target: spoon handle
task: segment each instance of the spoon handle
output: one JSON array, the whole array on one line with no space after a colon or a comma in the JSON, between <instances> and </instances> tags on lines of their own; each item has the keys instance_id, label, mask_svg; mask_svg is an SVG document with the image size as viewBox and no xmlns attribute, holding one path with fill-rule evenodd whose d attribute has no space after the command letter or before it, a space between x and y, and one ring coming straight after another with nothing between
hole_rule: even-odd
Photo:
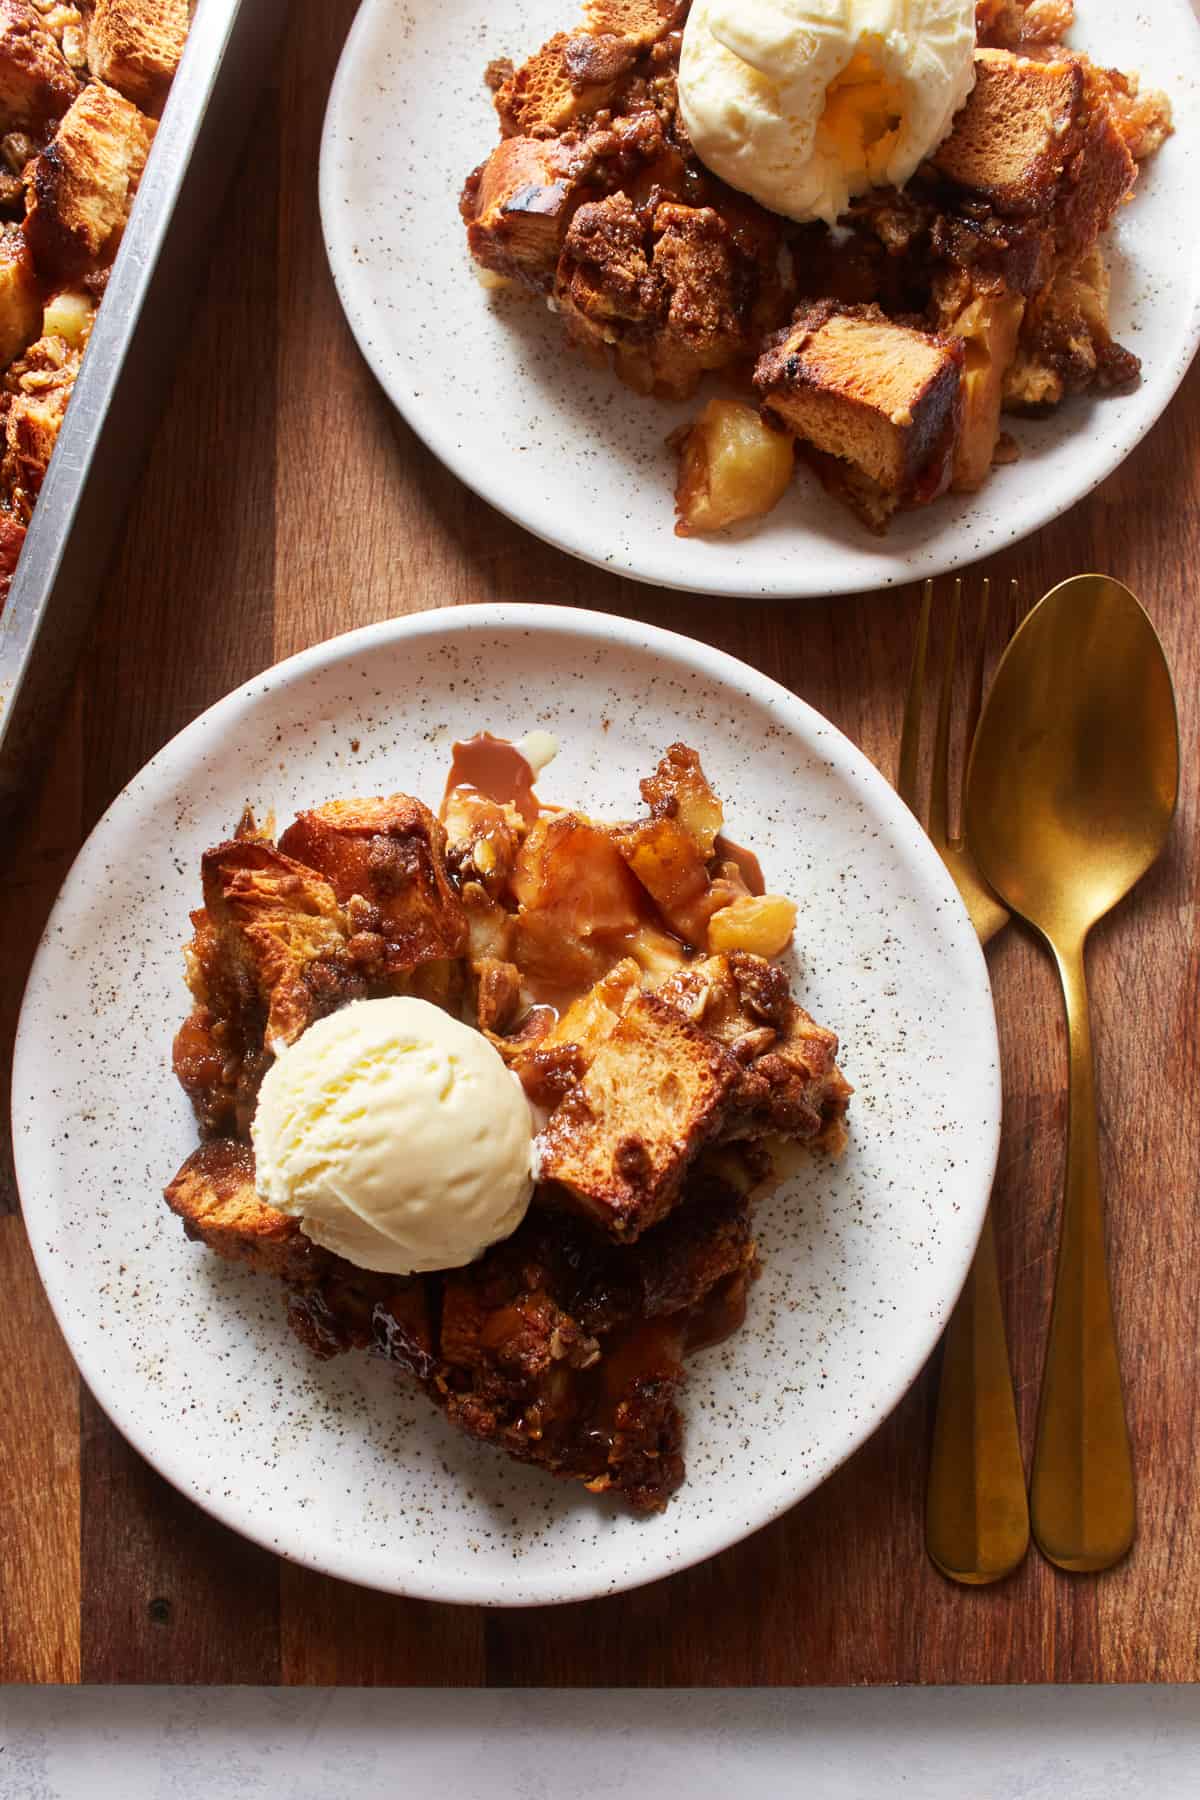
<instances>
[{"instance_id":1,"label":"spoon handle","mask_svg":"<svg viewBox=\"0 0 1200 1800\"><path fill-rule=\"evenodd\" d=\"M1031 1515L1034 1537L1044 1555L1057 1566L1072 1571L1097 1571L1111 1566L1127 1552L1135 1534L1135 1504L1131 1453L1125 1418L1106 1259L1093 1059L1083 942L1053 947L1064 989L1069 1036L1070 1074L1067 1165L1062 1225L1049 1343L1045 1362L1031 1489Z\"/></svg>"}]
</instances>

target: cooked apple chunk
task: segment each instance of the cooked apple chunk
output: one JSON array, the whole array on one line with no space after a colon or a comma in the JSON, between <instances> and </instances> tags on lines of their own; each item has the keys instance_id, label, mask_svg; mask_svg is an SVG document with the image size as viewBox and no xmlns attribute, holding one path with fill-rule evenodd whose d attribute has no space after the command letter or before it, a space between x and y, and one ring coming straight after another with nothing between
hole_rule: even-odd
<instances>
[{"instance_id":1,"label":"cooked apple chunk","mask_svg":"<svg viewBox=\"0 0 1200 1800\"><path fill-rule=\"evenodd\" d=\"M678 536L710 534L767 514L776 506L791 483L794 467L793 437L766 423L753 407L729 399L712 399L695 423L679 436L680 470L676 493Z\"/></svg>"},{"instance_id":2,"label":"cooked apple chunk","mask_svg":"<svg viewBox=\"0 0 1200 1800\"><path fill-rule=\"evenodd\" d=\"M743 951L764 958L780 955L791 941L794 932L797 910L795 903L783 895L743 895L713 914L708 921L708 947L712 953Z\"/></svg>"}]
</instances>

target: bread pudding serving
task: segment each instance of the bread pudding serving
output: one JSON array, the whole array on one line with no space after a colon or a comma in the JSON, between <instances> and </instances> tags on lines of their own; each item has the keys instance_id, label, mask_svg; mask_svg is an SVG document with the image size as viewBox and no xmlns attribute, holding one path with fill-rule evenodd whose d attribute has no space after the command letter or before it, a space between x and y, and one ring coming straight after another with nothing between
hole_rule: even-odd
<instances>
[{"instance_id":1,"label":"bread pudding serving","mask_svg":"<svg viewBox=\"0 0 1200 1800\"><path fill-rule=\"evenodd\" d=\"M190 16L188 0L0 0L0 591L2 612L31 518L62 424L98 308L149 154L157 124L184 47Z\"/></svg>"},{"instance_id":2,"label":"bread pudding serving","mask_svg":"<svg viewBox=\"0 0 1200 1800\"><path fill-rule=\"evenodd\" d=\"M684 1477L681 1395L688 1356L739 1328L757 1269L753 1207L797 1149L840 1152L850 1089L837 1067L837 1040L800 1007L776 958L791 940L796 908L765 888L755 858L722 837L723 812L694 751L676 743L641 786L645 812L617 825L538 803L533 750L484 735L458 747L440 817L409 795L335 801L299 815L276 840L247 814L234 837L202 857L203 901L185 957L194 1008L175 1038L174 1067L195 1109L204 1140L165 1191L188 1233L222 1256L282 1281L292 1328L318 1357L369 1348L399 1366L464 1432L645 1513L660 1510Z\"/></svg>"},{"instance_id":3,"label":"bread pudding serving","mask_svg":"<svg viewBox=\"0 0 1200 1800\"><path fill-rule=\"evenodd\" d=\"M1003 413L1046 414L1075 394L1136 384L1140 363L1110 336L1106 232L1135 189L1139 165L1172 130L1166 97L1068 47L1071 0L639 0L588 0L582 25L561 31L520 66L498 62L487 71L502 132L498 148L468 179L460 202L471 252L487 279L532 290L559 315L571 344L642 394L686 401L712 375L723 379L691 424L676 434L678 532L710 533L763 516L784 496L800 458L872 531L883 532L896 512L981 487L994 465L1017 457Z\"/></svg>"}]
</instances>

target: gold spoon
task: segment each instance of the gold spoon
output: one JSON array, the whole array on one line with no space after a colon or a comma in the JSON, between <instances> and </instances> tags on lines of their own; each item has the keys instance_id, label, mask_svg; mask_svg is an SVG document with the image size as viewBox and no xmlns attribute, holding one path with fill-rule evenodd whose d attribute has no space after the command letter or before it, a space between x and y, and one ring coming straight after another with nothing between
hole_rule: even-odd
<instances>
[{"instance_id":1,"label":"gold spoon","mask_svg":"<svg viewBox=\"0 0 1200 1800\"><path fill-rule=\"evenodd\" d=\"M1061 1239L1031 1486L1031 1520L1035 1540L1048 1560L1069 1571L1109 1568L1130 1548L1135 1532L1134 1486L1106 1264L1094 1078L1084 958L1087 933L1138 882L1163 848L1176 804L1179 764L1177 719L1169 669L1153 626L1129 590L1111 578L1086 574L1063 583L1038 603L1014 638L997 671L976 736L967 785L966 833L982 873L1005 903L1041 933L1056 960L1066 1000L1070 1067L1067 1163Z\"/></svg>"}]
</instances>

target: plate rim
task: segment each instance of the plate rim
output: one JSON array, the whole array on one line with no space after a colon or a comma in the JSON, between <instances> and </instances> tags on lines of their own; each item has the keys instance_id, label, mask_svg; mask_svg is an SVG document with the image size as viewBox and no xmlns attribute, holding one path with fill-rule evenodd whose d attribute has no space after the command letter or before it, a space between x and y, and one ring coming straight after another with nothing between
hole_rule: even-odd
<instances>
[{"instance_id":1,"label":"plate rim","mask_svg":"<svg viewBox=\"0 0 1200 1800\"><path fill-rule=\"evenodd\" d=\"M406 1597L495 1608L566 1604L634 1590L702 1563L768 1526L820 1487L875 1433L908 1393L935 1347L969 1272L990 1196L999 1155L1002 1107L998 1033L984 954L951 877L914 816L870 759L833 723L789 688L722 649L647 622L570 606L514 602L442 606L399 615L325 639L254 675L197 715L143 765L106 808L72 862L38 943L23 994L14 1044L11 1086L12 1144L21 1212L41 1284L81 1378L115 1428L163 1479L218 1522L276 1556L344 1581ZM149 1442L121 1381L96 1380L77 1353L76 1320L86 1316L73 1301L74 1284L58 1281L58 1262L31 1195L38 1185L32 1162L35 1135L19 1128L35 1119L37 1039L33 1015L37 990L50 991L43 974L54 956L59 916L91 889L89 862L118 818L191 738L198 744L225 719L253 702L265 676L272 690L404 638L491 630L571 632L587 640L655 652L792 716L788 726L809 743L819 730L823 758L863 784L895 845L903 845L941 894L940 918L953 921L953 944L985 977L976 990L989 1050L978 1071L978 1111L986 1140L980 1195L962 1195L959 1205L972 1228L964 1239L953 1289L916 1338L909 1359L892 1378L869 1418L861 1418L842 1454L814 1479L798 1482L785 1499L726 1527L699 1527L685 1552L649 1557L627 1580L597 1581L554 1566L538 1575L524 1569L503 1592L483 1578L412 1569L403 1580L364 1568L364 1555L333 1542L286 1547L220 1496L205 1494L169 1446Z\"/></svg>"},{"instance_id":2,"label":"plate rim","mask_svg":"<svg viewBox=\"0 0 1200 1800\"><path fill-rule=\"evenodd\" d=\"M867 592L883 593L919 580L952 574L1009 549L1065 515L1119 469L1166 413L1200 348L1200 237L1195 238L1191 263L1191 306L1169 359L1173 364L1161 386L1154 380L1154 400L1122 429L1093 435L1107 446L1096 458L1083 482L1040 487L1031 479L1015 530L997 524L970 543L966 529L960 550L939 550L940 533L912 552L902 570L882 570L870 586L837 570L844 567L840 552L830 563L819 562L820 576L796 585L782 573L789 565L780 557L781 575L767 584L734 573L719 580L692 578L634 565L634 557L607 558L588 546L586 535L572 531L566 514L560 530L529 521L504 498L510 490L493 477L486 457L464 467L439 429L438 409L419 406L411 386L394 378L390 361L374 356L370 312L353 301L353 249L341 227L342 207L334 201L338 117L351 81L360 39L367 36L376 14L399 0L361 0L338 62L325 109L319 154L318 195L323 245L341 308L360 352L380 389L421 442L458 481L521 529L555 549L611 575L678 592L745 598L799 601ZM1170 6L1179 31L1191 31L1193 52L1200 60L1200 19L1190 0L1159 0ZM1082 430L1070 442L1084 444L1088 435Z\"/></svg>"}]
</instances>

